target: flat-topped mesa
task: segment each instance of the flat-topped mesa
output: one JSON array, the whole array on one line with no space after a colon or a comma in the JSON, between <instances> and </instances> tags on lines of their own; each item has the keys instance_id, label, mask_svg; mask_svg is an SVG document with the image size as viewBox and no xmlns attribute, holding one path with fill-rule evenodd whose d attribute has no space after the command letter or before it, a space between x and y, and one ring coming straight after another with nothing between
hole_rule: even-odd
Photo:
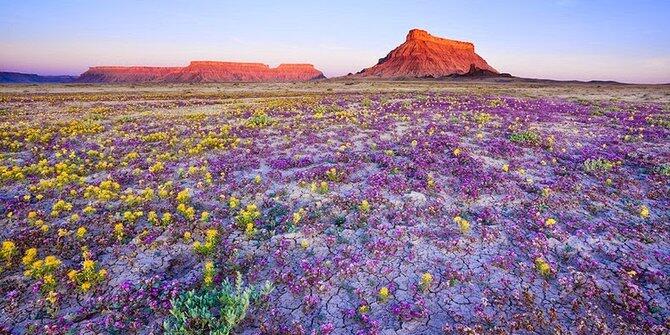
<instances>
[{"instance_id":1,"label":"flat-topped mesa","mask_svg":"<svg viewBox=\"0 0 670 335\"><path fill-rule=\"evenodd\" d=\"M121 66L104 66L92 67L78 78L78 82L121 83L164 82L186 82L190 83L197 82L243 82L304 81L325 78L322 73L309 64L282 64L275 68L270 68L267 64L257 63L229 62L214 61L192 61L187 67L158 67L136 66L125 67Z\"/></svg>"},{"instance_id":2,"label":"flat-topped mesa","mask_svg":"<svg viewBox=\"0 0 670 335\"><path fill-rule=\"evenodd\" d=\"M441 44L447 45L451 47L456 48L474 51L474 44L469 42L460 41L438 37L429 34L427 31L419 29L411 29L407 35L406 41L424 41Z\"/></svg>"},{"instance_id":3,"label":"flat-topped mesa","mask_svg":"<svg viewBox=\"0 0 670 335\"><path fill-rule=\"evenodd\" d=\"M363 70L353 76L359 77L386 78L423 78L427 77L438 78L452 76L468 76L474 73L481 75L498 75L498 71L491 67L485 60L475 53L475 44L433 36L424 30L412 29L407 35L405 42L393 50L385 57L380 59L375 66Z\"/></svg>"}]
</instances>

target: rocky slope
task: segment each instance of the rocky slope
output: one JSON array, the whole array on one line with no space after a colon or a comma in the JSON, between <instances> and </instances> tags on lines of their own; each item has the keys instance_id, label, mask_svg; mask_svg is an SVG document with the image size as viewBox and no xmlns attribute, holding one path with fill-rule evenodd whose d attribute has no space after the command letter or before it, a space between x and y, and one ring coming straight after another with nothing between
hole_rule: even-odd
<instances>
[{"instance_id":1,"label":"rocky slope","mask_svg":"<svg viewBox=\"0 0 670 335\"><path fill-rule=\"evenodd\" d=\"M78 78L77 82L110 83L171 82L176 83L241 82L302 81L324 78L323 73L310 64L282 64L275 68L271 68L267 65L259 63L249 63L206 61L193 61L186 67L120 67L116 66L92 67Z\"/></svg>"},{"instance_id":2,"label":"rocky slope","mask_svg":"<svg viewBox=\"0 0 670 335\"><path fill-rule=\"evenodd\" d=\"M365 69L353 76L360 77L401 78L416 78L429 77L438 78L456 75L498 75L498 71L492 67L481 57L475 53L475 49L472 43L453 40L436 37L423 30L413 29L408 32L405 42L393 50L385 57L381 59L375 66Z\"/></svg>"}]
</instances>

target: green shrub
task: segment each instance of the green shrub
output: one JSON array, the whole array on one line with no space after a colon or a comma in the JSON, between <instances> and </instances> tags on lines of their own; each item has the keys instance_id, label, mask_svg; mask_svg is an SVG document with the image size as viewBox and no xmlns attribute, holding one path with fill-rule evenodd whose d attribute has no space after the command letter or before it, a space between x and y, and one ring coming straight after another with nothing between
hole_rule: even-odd
<instances>
[{"instance_id":1,"label":"green shrub","mask_svg":"<svg viewBox=\"0 0 670 335\"><path fill-rule=\"evenodd\" d=\"M600 172L605 172L609 171L614 167L614 163L606 159L597 158L599 159L587 159L584 163L584 170L589 173Z\"/></svg>"},{"instance_id":2,"label":"green shrub","mask_svg":"<svg viewBox=\"0 0 670 335\"><path fill-rule=\"evenodd\" d=\"M516 143L535 145L539 144L541 139L539 134L531 130L521 131L512 133L509 137L509 140Z\"/></svg>"},{"instance_id":3,"label":"green shrub","mask_svg":"<svg viewBox=\"0 0 670 335\"><path fill-rule=\"evenodd\" d=\"M664 163L666 164L662 164L657 167L656 168L656 172L661 175L666 176L670 176L670 163Z\"/></svg>"},{"instance_id":4,"label":"green shrub","mask_svg":"<svg viewBox=\"0 0 670 335\"><path fill-rule=\"evenodd\" d=\"M253 127L263 127L268 126L272 124L272 119L265 112L261 111L256 111L253 116L248 119L247 124L248 126Z\"/></svg>"},{"instance_id":5,"label":"green shrub","mask_svg":"<svg viewBox=\"0 0 670 335\"><path fill-rule=\"evenodd\" d=\"M228 335L245 317L250 305L258 302L260 298L268 295L274 289L268 281L261 287L245 286L239 272L234 285L226 280L219 287L205 288L198 290L190 290L183 293L171 301L172 305L169 316L164 322L163 326L166 334L182 335L199 334Z\"/></svg>"}]
</instances>

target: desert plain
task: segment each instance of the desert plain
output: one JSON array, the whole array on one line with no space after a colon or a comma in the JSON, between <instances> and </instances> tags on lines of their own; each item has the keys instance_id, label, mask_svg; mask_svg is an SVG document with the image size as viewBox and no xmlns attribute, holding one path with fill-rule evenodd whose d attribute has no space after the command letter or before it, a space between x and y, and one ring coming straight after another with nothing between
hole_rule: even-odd
<instances>
[{"instance_id":1,"label":"desert plain","mask_svg":"<svg viewBox=\"0 0 670 335\"><path fill-rule=\"evenodd\" d=\"M213 329L208 323L230 314L223 327L240 334L668 334L670 317L670 85L626 85L606 82L580 83L494 79L389 81L344 79L299 83L162 84L113 85L95 84L2 85L0 91L0 333L55 334L145 334ZM230 301L213 301L224 292ZM194 312L197 303L211 308Z\"/></svg>"}]
</instances>

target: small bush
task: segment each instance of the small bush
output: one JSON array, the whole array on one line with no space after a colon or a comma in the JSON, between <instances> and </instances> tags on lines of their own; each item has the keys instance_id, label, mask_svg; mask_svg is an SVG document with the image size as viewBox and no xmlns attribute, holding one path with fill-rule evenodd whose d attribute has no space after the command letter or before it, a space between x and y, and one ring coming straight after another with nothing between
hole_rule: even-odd
<instances>
[{"instance_id":1,"label":"small bush","mask_svg":"<svg viewBox=\"0 0 670 335\"><path fill-rule=\"evenodd\" d=\"M599 159L587 159L584 163L584 170L589 173L600 172L605 172L609 171L614 167L614 163L606 159L597 158Z\"/></svg>"},{"instance_id":2,"label":"small bush","mask_svg":"<svg viewBox=\"0 0 670 335\"><path fill-rule=\"evenodd\" d=\"M249 306L257 302L263 297L268 295L273 289L272 285L267 281L262 287L245 286L239 273L234 285L225 280L220 287L204 288L197 290L191 290L183 293L171 301L172 306L169 317L165 320L163 326L166 334L192 335L199 334L228 335L246 316Z\"/></svg>"},{"instance_id":3,"label":"small bush","mask_svg":"<svg viewBox=\"0 0 670 335\"><path fill-rule=\"evenodd\" d=\"M521 131L513 133L509 136L509 140L513 142L518 143L532 145L538 145L541 139L539 134L531 130L526 131Z\"/></svg>"}]
</instances>

